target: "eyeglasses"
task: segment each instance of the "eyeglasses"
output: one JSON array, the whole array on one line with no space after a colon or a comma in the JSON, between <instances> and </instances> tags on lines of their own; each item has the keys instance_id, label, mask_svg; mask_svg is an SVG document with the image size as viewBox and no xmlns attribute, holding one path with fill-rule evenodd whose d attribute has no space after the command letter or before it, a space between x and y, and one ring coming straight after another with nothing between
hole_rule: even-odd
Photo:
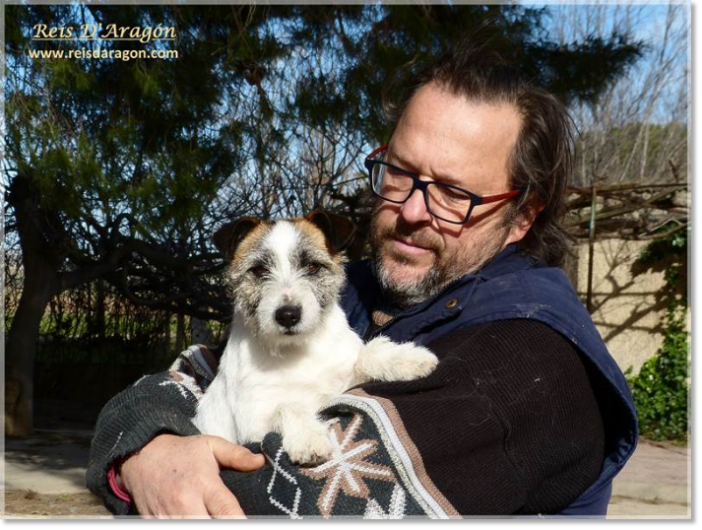
<instances>
[{"instance_id":1,"label":"eyeglasses","mask_svg":"<svg viewBox=\"0 0 702 530\"><path fill-rule=\"evenodd\" d=\"M420 180L420 175L385 162L381 158L377 159L378 155L386 151L388 146L384 145L371 153L365 160L365 166L369 173L372 189L375 195L387 201L398 204L406 202L418 188L422 192L427 209L434 217L450 223L463 224L467 222L474 207L516 197L522 194L523 190L515 190L502 194L485 197L478 196L460 187L450 184L440 182Z\"/></svg>"}]
</instances>

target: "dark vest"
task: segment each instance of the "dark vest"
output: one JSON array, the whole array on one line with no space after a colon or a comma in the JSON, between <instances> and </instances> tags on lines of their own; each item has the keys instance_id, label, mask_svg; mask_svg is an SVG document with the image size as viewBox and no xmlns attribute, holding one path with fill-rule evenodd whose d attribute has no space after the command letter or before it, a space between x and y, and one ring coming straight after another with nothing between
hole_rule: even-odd
<instances>
[{"instance_id":1,"label":"dark vest","mask_svg":"<svg viewBox=\"0 0 702 530\"><path fill-rule=\"evenodd\" d=\"M606 515L614 478L634 451L638 437L638 424L633 400L624 376L607 349L591 318L562 270L546 266L520 253L518 245L514 244L507 247L479 272L466 275L450 284L434 297L402 313L365 339L381 334L395 341L412 341L423 346L454 330L498 320L521 318L537 320L546 324L570 340L580 351L602 413L605 432L605 458L602 471L594 484L558 515ZM365 336L370 326L371 312L379 290L369 260L347 266L348 281L342 297L342 304L351 325L359 335Z\"/></svg>"}]
</instances>

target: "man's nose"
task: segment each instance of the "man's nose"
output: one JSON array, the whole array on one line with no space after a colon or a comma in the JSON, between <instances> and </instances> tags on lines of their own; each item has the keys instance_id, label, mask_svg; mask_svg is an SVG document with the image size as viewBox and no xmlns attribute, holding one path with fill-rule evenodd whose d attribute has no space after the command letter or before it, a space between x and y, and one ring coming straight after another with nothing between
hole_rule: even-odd
<instances>
[{"instance_id":1,"label":"man's nose","mask_svg":"<svg viewBox=\"0 0 702 530\"><path fill-rule=\"evenodd\" d=\"M419 189L415 189L405 203L403 203L400 210L400 214L407 223L414 223L431 222L431 215L427 208L423 191Z\"/></svg>"}]
</instances>

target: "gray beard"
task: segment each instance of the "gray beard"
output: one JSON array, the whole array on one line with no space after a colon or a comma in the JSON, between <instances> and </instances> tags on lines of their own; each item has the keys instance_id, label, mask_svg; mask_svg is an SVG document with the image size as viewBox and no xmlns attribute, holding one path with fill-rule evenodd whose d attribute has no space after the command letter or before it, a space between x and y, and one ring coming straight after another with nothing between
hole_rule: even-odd
<instances>
[{"instance_id":1,"label":"gray beard","mask_svg":"<svg viewBox=\"0 0 702 530\"><path fill-rule=\"evenodd\" d=\"M430 270L421 280L410 285L405 284L399 285L392 280L385 266L379 252L374 250L374 256L373 260L376 278L384 294L385 301L388 306L386 309L394 313L400 310L408 308L418 304L438 293L447 282L441 277L443 276L439 270L435 268Z\"/></svg>"},{"instance_id":2,"label":"gray beard","mask_svg":"<svg viewBox=\"0 0 702 530\"><path fill-rule=\"evenodd\" d=\"M398 312L423 302L436 295L451 282L468 273L474 273L501 251L510 231L506 229L500 238L494 238L483 247L482 251L459 264L456 259L450 260L446 263L438 263L421 279L411 284L398 284L392 280L385 266L380 246L377 241L372 241L373 264L376 278L383 292L386 306L385 310L392 313Z\"/></svg>"}]
</instances>

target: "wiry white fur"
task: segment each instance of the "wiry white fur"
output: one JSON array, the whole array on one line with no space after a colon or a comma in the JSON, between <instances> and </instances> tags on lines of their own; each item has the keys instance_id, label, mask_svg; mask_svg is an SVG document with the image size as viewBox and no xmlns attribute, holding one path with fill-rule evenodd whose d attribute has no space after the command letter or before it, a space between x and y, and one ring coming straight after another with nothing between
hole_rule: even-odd
<instances>
[{"instance_id":1,"label":"wiry white fur","mask_svg":"<svg viewBox=\"0 0 702 530\"><path fill-rule=\"evenodd\" d=\"M278 223L267 238L278 258L274 274L278 275L257 310L257 315L272 322L266 334L254 336L241 317L235 314L227 346L220 362L218 374L199 403L194 423L202 433L216 435L240 444L262 440L266 432L277 431L282 435L284 448L293 461L303 463L315 462L329 458L332 448L326 428L316 414L333 397L354 385L373 379L384 380L409 380L428 375L436 367L437 359L429 350L410 343L398 345L381 336L365 344L350 327L340 306L335 304L322 313L314 296L305 286L302 275L291 267L288 255L300 237L292 223ZM273 314L283 301L292 301L303 305L303 318L312 322L313 328L296 340L281 343Z\"/></svg>"},{"instance_id":2,"label":"wiry white fur","mask_svg":"<svg viewBox=\"0 0 702 530\"><path fill-rule=\"evenodd\" d=\"M260 304L256 309L256 316L260 329L265 336L270 347L277 349L280 345L298 341L306 334L312 332L319 326L321 315L321 309L309 286L309 279L300 271L291 266L290 255L299 244L300 235L294 224L286 221L279 221L273 228L262 243L267 248L273 251L276 258L275 265L271 271L272 279L266 283L266 292ZM283 328L275 321L275 311L280 307L287 304L303 306L302 318L295 327L296 335L290 336L282 334Z\"/></svg>"}]
</instances>

